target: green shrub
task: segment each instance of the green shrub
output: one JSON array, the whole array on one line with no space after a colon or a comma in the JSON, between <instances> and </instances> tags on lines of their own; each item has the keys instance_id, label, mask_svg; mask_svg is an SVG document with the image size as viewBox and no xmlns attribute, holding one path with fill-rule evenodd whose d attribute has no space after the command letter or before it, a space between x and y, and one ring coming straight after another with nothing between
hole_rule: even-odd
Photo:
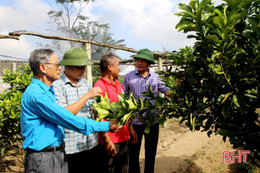
<instances>
[{"instance_id":1,"label":"green shrub","mask_svg":"<svg viewBox=\"0 0 260 173\"><path fill-rule=\"evenodd\" d=\"M31 79L33 75L30 69L29 70L29 65L25 65L27 66L20 66L20 71L16 71L10 72L9 68L4 70L3 81L4 83L8 83L10 86L6 91L5 89L4 93L0 94L0 142L1 154L2 156L5 152L6 148L8 145L17 145L17 142L21 144L22 139L21 137L20 122L21 100L23 93L27 87L31 83Z\"/></svg>"},{"instance_id":2,"label":"green shrub","mask_svg":"<svg viewBox=\"0 0 260 173\"><path fill-rule=\"evenodd\" d=\"M215 7L210 0L191 0L189 4L179 4L179 8L184 11L176 13L181 18L176 27L179 31L183 31L190 34L187 38L195 38L196 42L192 48L187 47L175 52L169 59L173 60L174 64L178 65L178 70L173 73L170 68L167 72L160 72L167 86L169 86L174 96L170 99L157 97L154 105L146 103L148 113L155 107L159 109L159 116L154 118L147 116L144 118L154 121L158 118L161 123L165 122L167 118L177 117L188 126L192 130L197 130L206 131L209 137L213 133L222 135L224 140L229 139L234 148L241 148L245 150L250 150L249 158L251 163L260 166L259 162L260 158L260 118L256 111L259 107L260 99L259 89L260 89L259 77L260 67L260 56L259 52L260 48L259 40L260 34L260 19L259 15L260 7L260 1L226 0L227 4L222 4Z\"/></svg>"}]
</instances>

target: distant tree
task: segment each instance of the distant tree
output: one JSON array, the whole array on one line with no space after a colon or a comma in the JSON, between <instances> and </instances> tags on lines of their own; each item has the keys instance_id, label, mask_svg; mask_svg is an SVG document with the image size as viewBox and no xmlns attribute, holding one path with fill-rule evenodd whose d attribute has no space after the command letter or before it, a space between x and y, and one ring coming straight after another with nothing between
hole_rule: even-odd
<instances>
[{"instance_id":1,"label":"distant tree","mask_svg":"<svg viewBox=\"0 0 260 173\"><path fill-rule=\"evenodd\" d=\"M109 24L101 24L97 21L91 21L89 17L84 15L83 11L91 1L89 0L56 0L56 2L53 6L50 2L51 7L52 6L53 10L49 11L48 14L53 23L57 24L57 31L61 33L64 37L65 36L81 39L91 40L99 42L108 44L126 46L123 44L124 40L123 39L119 40L114 40L112 37L113 34L109 32ZM73 47L81 47L81 44L74 42L54 41L51 47L59 54L64 53L64 51ZM92 60L98 60L105 54L109 51L115 51L110 48L96 46L92 45L91 49L92 49Z\"/></svg>"}]
</instances>

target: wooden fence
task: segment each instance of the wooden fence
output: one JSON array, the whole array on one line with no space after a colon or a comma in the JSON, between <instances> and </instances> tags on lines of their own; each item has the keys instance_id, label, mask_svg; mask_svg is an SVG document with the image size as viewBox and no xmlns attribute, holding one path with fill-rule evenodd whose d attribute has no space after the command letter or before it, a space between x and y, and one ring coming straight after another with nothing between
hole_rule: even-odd
<instances>
[{"instance_id":1,"label":"wooden fence","mask_svg":"<svg viewBox=\"0 0 260 173\"><path fill-rule=\"evenodd\" d=\"M19 40L19 37L22 35L28 35L40 37L47 39L64 40L69 41L78 42L82 43L82 47L86 52L90 60L91 58L91 44L93 44L97 46L113 48L113 49L122 50L130 52L136 53L139 51L134 49L121 46L112 45L108 44L100 43L95 41L89 40L85 40L67 37L58 36L52 35L47 35L39 33L28 31L23 30L21 31L10 32L9 35L0 35L0 39L14 39ZM165 61L163 65L162 58L162 57L166 57L170 55L166 54L165 54L158 52L153 52L154 56L157 61L158 70L161 71L164 64L166 66L171 65L171 63ZM93 80L92 77L91 66L87 66L86 71L86 77L88 81L92 84ZM133 66L133 60L123 60L125 61L120 61L120 64L132 64ZM99 62L97 61L91 61L95 64L99 64ZM9 67L12 69L13 69L13 67Z\"/></svg>"},{"instance_id":2,"label":"wooden fence","mask_svg":"<svg viewBox=\"0 0 260 173\"><path fill-rule=\"evenodd\" d=\"M3 74L4 69L8 68L10 71L14 71L18 69L20 65L26 65L28 61L21 61L5 60L0 60L0 76L4 75Z\"/></svg>"}]
</instances>

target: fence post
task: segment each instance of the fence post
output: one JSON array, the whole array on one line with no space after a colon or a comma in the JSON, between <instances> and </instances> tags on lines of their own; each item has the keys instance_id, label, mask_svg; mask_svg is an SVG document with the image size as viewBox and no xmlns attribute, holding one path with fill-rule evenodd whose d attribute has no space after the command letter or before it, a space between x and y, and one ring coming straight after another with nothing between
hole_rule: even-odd
<instances>
[{"instance_id":1,"label":"fence post","mask_svg":"<svg viewBox=\"0 0 260 173\"><path fill-rule=\"evenodd\" d=\"M92 67L93 66L89 65L87 66L86 67L86 78L90 83L92 87L93 84L92 69ZM86 52L89 59L91 60L91 43L83 43L83 48Z\"/></svg>"},{"instance_id":2,"label":"fence post","mask_svg":"<svg viewBox=\"0 0 260 173\"><path fill-rule=\"evenodd\" d=\"M162 71L163 70L162 63L162 59L160 55L158 58L157 64L158 62L158 71Z\"/></svg>"},{"instance_id":3,"label":"fence post","mask_svg":"<svg viewBox=\"0 0 260 173\"><path fill-rule=\"evenodd\" d=\"M162 60L161 56L159 56L157 61L157 65L158 71L163 71ZM159 96L163 96L163 94L159 92Z\"/></svg>"},{"instance_id":4,"label":"fence post","mask_svg":"<svg viewBox=\"0 0 260 173\"><path fill-rule=\"evenodd\" d=\"M16 71L16 62L14 60L12 63L12 67L11 71L13 72Z\"/></svg>"}]
</instances>

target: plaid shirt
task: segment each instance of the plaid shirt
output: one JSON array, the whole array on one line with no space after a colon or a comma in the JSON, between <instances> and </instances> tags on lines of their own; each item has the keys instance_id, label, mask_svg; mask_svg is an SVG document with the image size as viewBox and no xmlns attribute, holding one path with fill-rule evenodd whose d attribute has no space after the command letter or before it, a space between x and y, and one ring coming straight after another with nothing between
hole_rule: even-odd
<instances>
[{"instance_id":1,"label":"plaid shirt","mask_svg":"<svg viewBox=\"0 0 260 173\"><path fill-rule=\"evenodd\" d=\"M170 88L166 87L159 77L160 76L156 73L149 71L148 75L144 78L138 71L137 69L126 74L124 78L123 83L124 91L127 96L130 96L131 91L136 101L138 102L138 98L140 95L143 100L145 98L142 96L141 95L142 92L148 92L150 84L152 85L152 88L156 96L158 95L158 91L160 91L162 93L166 93L169 89ZM138 119L133 119L132 124L138 125L142 125L144 123Z\"/></svg>"},{"instance_id":2,"label":"plaid shirt","mask_svg":"<svg viewBox=\"0 0 260 173\"><path fill-rule=\"evenodd\" d=\"M60 76L60 80L55 81L53 84L56 100L57 103L62 106L65 107L74 103L75 102L92 88L90 84L87 80L83 79L80 79L77 84L77 86L71 83L71 82L64 73ZM80 133L68 129L64 129L65 135L64 142L65 140L65 149L67 154L71 154L80 152L85 150L89 150L93 148L97 145L98 141L98 137L97 133L96 133L89 135L84 135ZM91 104L95 102L93 101L95 100L91 99L86 102L86 103L82 108L76 115L77 116L81 117L92 118L93 114L93 110Z\"/></svg>"}]
</instances>

